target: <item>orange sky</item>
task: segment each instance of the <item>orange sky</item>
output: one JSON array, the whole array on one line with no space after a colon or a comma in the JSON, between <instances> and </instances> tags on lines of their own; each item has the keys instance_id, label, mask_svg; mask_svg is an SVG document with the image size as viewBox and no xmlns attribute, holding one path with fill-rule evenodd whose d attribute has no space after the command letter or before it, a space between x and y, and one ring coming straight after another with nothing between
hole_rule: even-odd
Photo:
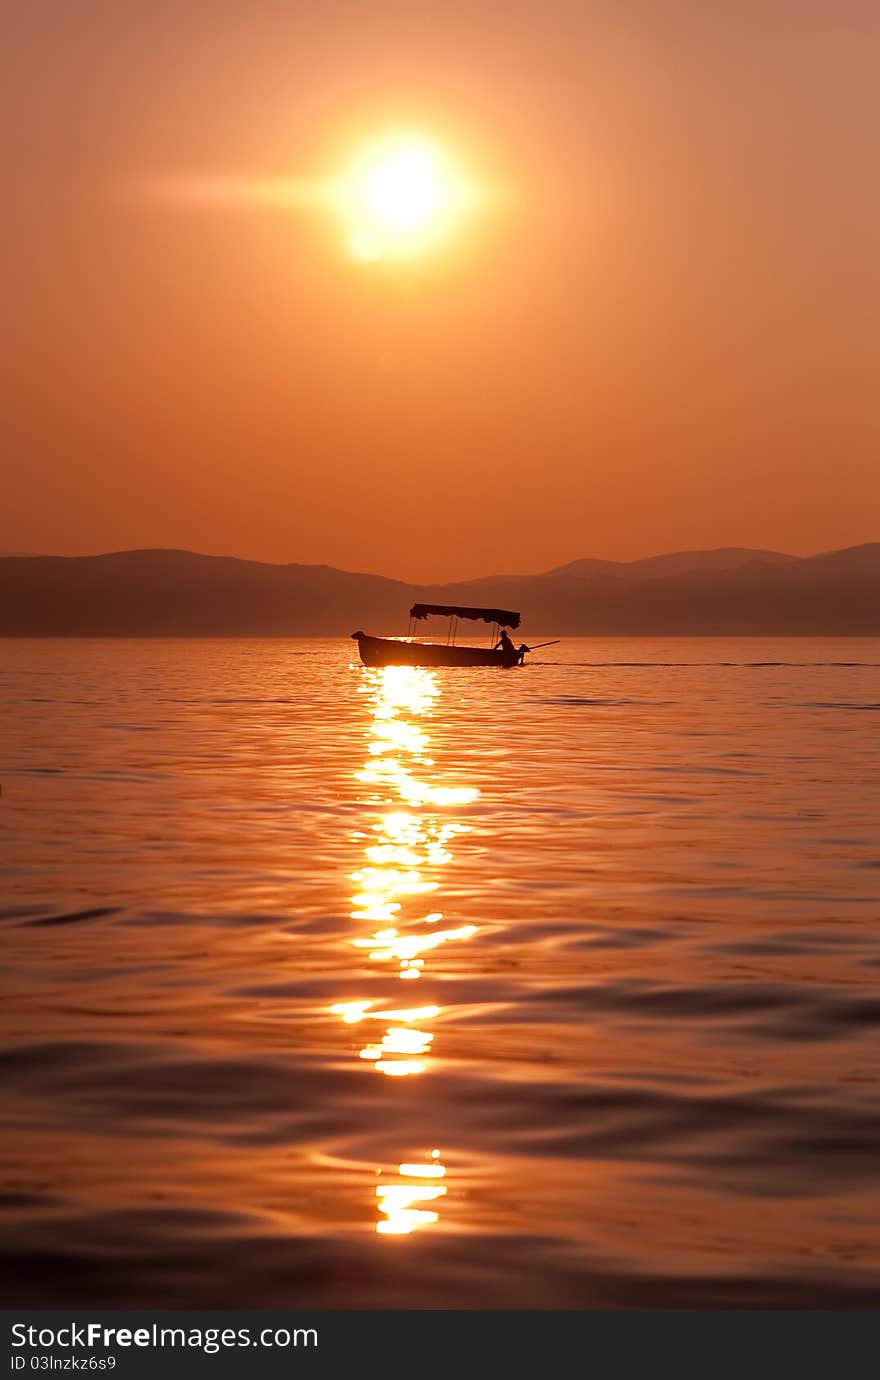
<instances>
[{"instance_id":1,"label":"orange sky","mask_svg":"<svg viewBox=\"0 0 880 1380\"><path fill-rule=\"evenodd\" d=\"M277 561L320 562L425 580L548 567L582 555L626 558L679 547L745 544L808 552L880 537L878 354L880 343L879 9L867 0L744 0L738 4L475 0L459 4L268 0L33 0L5 16L0 78L7 233L2 388L4 483L0 549L76 553L162 544ZM405 124L443 139L473 175L502 190L442 252L407 266L357 264L345 252L336 226L311 210L175 204L143 194L157 178L332 176L361 138Z\"/></svg>"}]
</instances>

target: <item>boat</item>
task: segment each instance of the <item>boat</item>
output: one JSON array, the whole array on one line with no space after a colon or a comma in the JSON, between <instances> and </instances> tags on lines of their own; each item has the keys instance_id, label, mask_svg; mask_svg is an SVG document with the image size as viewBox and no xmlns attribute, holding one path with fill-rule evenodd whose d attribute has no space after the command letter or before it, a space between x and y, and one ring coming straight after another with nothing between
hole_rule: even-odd
<instances>
[{"instance_id":1,"label":"boat","mask_svg":"<svg viewBox=\"0 0 880 1380\"><path fill-rule=\"evenodd\" d=\"M427 667L495 667L508 668L522 663L524 655L530 649L524 645L518 648L507 638L508 647L496 647L500 629L517 629L521 618L519 612L494 608L475 608L463 606L416 604L411 607L409 630L406 637L376 637L359 630L350 636L357 641L361 662L368 667L401 665ZM454 643L460 619L482 621L493 626L489 647L459 646ZM417 641L413 632L416 623L432 616L449 618L446 642Z\"/></svg>"}]
</instances>

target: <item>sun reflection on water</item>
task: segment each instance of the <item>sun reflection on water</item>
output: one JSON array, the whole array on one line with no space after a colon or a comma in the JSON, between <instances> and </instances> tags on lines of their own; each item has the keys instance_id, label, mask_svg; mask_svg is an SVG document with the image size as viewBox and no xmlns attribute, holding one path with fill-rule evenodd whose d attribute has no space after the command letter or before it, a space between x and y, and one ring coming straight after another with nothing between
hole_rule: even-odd
<instances>
[{"instance_id":1,"label":"sun reflection on water","mask_svg":"<svg viewBox=\"0 0 880 1380\"><path fill-rule=\"evenodd\" d=\"M400 981L415 982L425 974L429 954L477 935L476 924L444 924L444 912L435 905L444 870L454 861L453 843L470 826L447 812L477 800L478 789L440 782L423 719L429 718L440 694L436 673L418 667L386 667L365 671L361 691L369 697L367 761L354 776L369 792L362 801L372 816L369 832L357 835L365 862L352 874L351 919L364 928L351 939L351 947L382 973L395 970ZM396 1006L367 999L338 1003L329 1009L349 1025L373 1020L385 1027L359 1049L359 1059L389 1079L401 1079L426 1072L434 1047L435 1031L428 1027L443 1011L435 1004ZM402 1235L439 1220L434 1203L446 1194L445 1169L435 1149L423 1163L402 1162L393 1181L384 1181L375 1188L379 1215L375 1230L382 1235Z\"/></svg>"},{"instance_id":2,"label":"sun reflection on water","mask_svg":"<svg viewBox=\"0 0 880 1380\"><path fill-rule=\"evenodd\" d=\"M397 966L399 978L411 981L421 977L425 955L447 943L471 938L478 930L473 924L442 927L443 912L425 904L425 898L439 890L441 870L453 861L452 840L469 829L468 824L440 813L445 809L473 802L480 794L474 787L446 785L438 781L428 733L420 720L430 715L439 694L436 674L417 667L388 667L367 671L362 689L370 698L371 719L368 731L368 761L355 775L371 792L365 803L376 813L364 851L365 865L354 872L351 918L372 928L352 939L353 948L366 951L371 962Z\"/></svg>"},{"instance_id":3,"label":"sun reflection on water","mask_svg":"<svg viewBox=\"0 0 880 1380\"><path fill-rule=\"evenodd\" d=\"M445 1177L447 1168L439 1162L439 1151L435 1149L425 1163L400 1163L396 1182L376 1185L376 1193L378 1212L385 1215L376 1222L376 1232L385 1235L400 1235L409 1234L418 1227L435 1223L440 1218L436 1209L413 1206L435 1201L446 1195L446 1185L435 1182Z\"/></svg>"}]
</instances>

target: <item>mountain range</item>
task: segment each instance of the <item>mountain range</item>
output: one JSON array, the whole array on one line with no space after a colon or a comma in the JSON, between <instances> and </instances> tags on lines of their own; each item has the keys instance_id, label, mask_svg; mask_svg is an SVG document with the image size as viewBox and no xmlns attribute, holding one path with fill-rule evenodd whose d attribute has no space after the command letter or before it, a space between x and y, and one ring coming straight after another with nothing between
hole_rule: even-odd
<instances>
[{"instance_id":1,"label":"mountain range","mask_svg":"<svg viewBox=\"0 0 880 1380\"><path fill-rule=\"evenodd\" d=\"M7 555L0 558L0 636L337 636L359 628L379 634L405 631L409 606L414 601L496 606L521 610L525 638L536 635L880 635L880 542L804 557L744 548L673 552L627 563L584 558L536 575L494 575L445 585L419 586L371 574L353 573L322 565L272 564L165 549L127 551L94 556L68 557Z\"/></svg>"}]
</instances>

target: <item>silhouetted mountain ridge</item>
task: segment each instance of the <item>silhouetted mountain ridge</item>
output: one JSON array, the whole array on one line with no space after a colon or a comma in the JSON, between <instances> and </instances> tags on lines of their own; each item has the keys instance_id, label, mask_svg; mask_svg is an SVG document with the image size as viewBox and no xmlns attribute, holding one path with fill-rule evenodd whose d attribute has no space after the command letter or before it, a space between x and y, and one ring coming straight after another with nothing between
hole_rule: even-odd
<instances>
[{"instance_id":1,"label":"silhouetted mountain ridge","mask_svg":"<svg viewBox=\"0 0 880 1380\"><path fill-rule=\"evenodd\" d=\"M645 579L684 573L693 570L718 570L738 568L750 563L783 564L799 558L774 551L736 547L705 550L690 550L664 553L628 562L619 562L586 558L573 561L546 573L551 576L568 575L584 578L599 574L620 575L626 578Z\"/></svg>"},{"instance_id":2,"label":"silhouetted mountain ridge","mask_svg":"<svg viewBox=\"0 0 880 1380\"><path fill-rule=\"evenodd\" d=\"M669 553L630 563L580 560L539 575L494 576L446 585L418 586L372 574L343 571L326 565L274 564L160 548L85 557L0 556L0 636L263 636L344 635L359 627L377 633L404 631L412 601L505 605L522 611L524 633L554 635L880 635L880 542L805 557L741 548Z\"/></svg>"}]
</instances>

